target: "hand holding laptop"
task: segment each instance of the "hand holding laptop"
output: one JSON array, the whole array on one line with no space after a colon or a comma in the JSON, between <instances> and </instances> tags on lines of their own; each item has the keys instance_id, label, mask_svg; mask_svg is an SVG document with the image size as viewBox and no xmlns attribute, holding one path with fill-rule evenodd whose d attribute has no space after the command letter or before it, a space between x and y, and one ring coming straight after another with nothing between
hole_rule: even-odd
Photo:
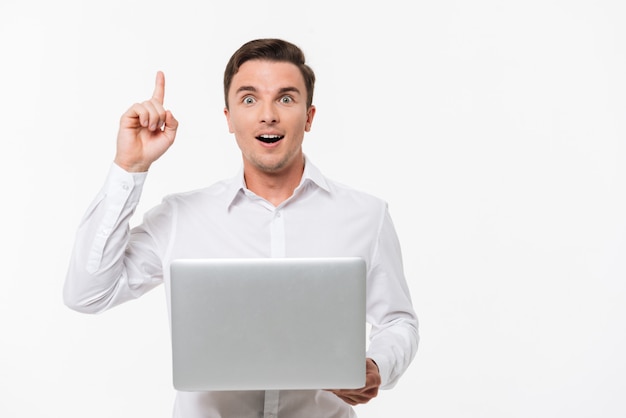
<instances>
[{"instance_id":1,"label":"hand holding laptop","mask_svg":"<svg viewBox=\"0 0 626 418\"><path fill-rule=\"evenodd\" d=\"M366 379L365 386L359 389L329 390L331 392L347 403L351 405L363 404L368 402L372 399L377 396L379 388L381 384L381 379L377 364L370 358L366 358Z\"/></svg>"}]
</instances>

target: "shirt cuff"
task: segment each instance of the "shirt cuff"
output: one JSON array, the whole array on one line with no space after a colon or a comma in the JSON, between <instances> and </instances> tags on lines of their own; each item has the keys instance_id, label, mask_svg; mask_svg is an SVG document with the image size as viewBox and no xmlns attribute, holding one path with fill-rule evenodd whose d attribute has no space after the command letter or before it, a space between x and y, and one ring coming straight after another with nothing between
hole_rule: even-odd
<instances>
[{"instance_id":1,"label":"shirt cuff","mask_svg":"<svg viewBox=\"0 0 626 418\"><path fill-rule=\"evenodd\" d=\"M136 189L141 192L147 176L148 172L128 172L115 163L113 162L111 165L107 179L107 186L115 188L121 187L125 190Z\"/></svg>"}]
</instances>

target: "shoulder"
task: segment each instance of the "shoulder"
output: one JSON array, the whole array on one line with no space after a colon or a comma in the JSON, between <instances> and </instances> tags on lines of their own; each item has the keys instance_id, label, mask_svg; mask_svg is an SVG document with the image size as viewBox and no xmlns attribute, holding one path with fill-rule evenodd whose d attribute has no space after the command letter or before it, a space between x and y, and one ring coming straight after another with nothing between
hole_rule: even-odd
<instances>
[{"instance_id":1,"label":"shoulder","mask_svg":"<svg viewBox=\"0 0 626 418\"><path fill-rule=\"evenodd\" d=\"M305 169L305 177L317 185L321 189L325 190L330 198L334 200L338 200L343 202L357 204L364 206L373 208L378 207L386 207L388 203L379 197L368 192L354 187L327 176L307 158Z\"/></svg>"},{"instance_id":2,"label":"shoulder","mask_svg":"<svg viewBox=\"0 0 626 418\"><path fill-rule=\"evenodd\" d=\"M373 207L386 207L387 203L384 199L371 193L334 180L326 178L326 181L330 194L339 199L351 200L360 204Z\"/></svg>"},{"instance_id":3,"label":"shoulder","mask_svg":"<svg viewBox=\"0 0 626 418\"><path fill-rule=\"evenodd\" d=\"M230 181L224 180L215 183L207 187L174 193L166 195L163 199L163 203L176 204L199 201L199 200L212 199L218 198L224 196L230 189Z\"/></svg>"},{"instance_id":4,"label":"shoulder","mask_svg":"<svg viewBox=\"0 0 626 418\"><path fill-rule=\"evenodd\" d=\"M221 180L207 187L168 194L163 197L161 203L150 210L146 215L147 217L162 216L172 216L177 213L182 214L201 211L206 213L228 207L229 199L232 199L232 181L226 180Z\"/></svg>"},{"instance_id":5,"label":"shoulder","mask_svg":"<svg viewBox=\"0 0 626 418\"><path fill-rule=\"evenodd\" d=\"M351 219L359 219L376 224L381 223L388 211L388 203L383 199L369 192L365 191L335 180L326 179L326 183L329 208L333 208L343 213L343 216L347 216Z\"/></svg>"}]
</instances>

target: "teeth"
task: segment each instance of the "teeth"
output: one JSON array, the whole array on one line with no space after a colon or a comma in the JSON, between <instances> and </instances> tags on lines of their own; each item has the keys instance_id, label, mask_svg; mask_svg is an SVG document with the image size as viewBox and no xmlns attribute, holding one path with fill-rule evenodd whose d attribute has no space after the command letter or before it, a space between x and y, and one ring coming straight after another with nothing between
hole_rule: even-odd
<instances>
[{"instance_id":1,"label":"teeth","mask_svg":"<svg viewBox=\"0 0 626 418\"><path fill-rule=\"evenodd\" d=\"M267 143L273 143L283 138L283 136L279 135L273 135L265 134L257 137L257 139Z\"/></svg>"}]
</instances>

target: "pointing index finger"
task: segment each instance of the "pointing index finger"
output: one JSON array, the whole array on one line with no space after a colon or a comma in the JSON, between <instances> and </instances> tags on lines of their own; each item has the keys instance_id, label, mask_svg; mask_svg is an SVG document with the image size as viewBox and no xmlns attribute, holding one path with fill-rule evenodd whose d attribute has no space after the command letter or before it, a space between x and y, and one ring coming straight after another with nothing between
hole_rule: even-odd
<instances>
[{"instance_id":1,"label":"pointing index finger","mask_svg":"<svg viewBox=\"0 0 626 418\"><path fill-rule=\"evenodd\" d=\"M158 71L156 77L155 86L152 98L159 102L162 105L164 101L164 97L165 79L164 74L162 71Z\"/></svg>"}]
</instances>

